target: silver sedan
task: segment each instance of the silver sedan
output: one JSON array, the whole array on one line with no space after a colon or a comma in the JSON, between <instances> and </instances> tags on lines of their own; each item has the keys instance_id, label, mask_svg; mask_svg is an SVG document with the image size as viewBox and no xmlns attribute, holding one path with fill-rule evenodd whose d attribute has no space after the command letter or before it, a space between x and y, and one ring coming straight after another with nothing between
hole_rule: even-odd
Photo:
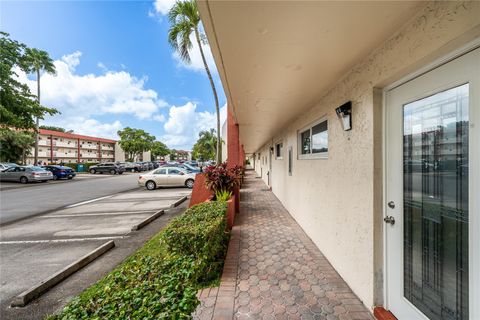
<instances>
[{"instance_id":1,"label":"silver sedan","mask_svg":"<svg viewBox=\"0 0 480 320\"><path fill-rule=\"evenodd\" d=\"M40 167L34 166L15 166L17 167L12 167L0 172L0 181L15 181L23 183L27 183L31 181L38 181L45 182L53 179L53 174L49 171L47 171Z\"/></svg>"},{"instance_id":2,"label":"silver sedan","mask_svg":"<svg viewBox=\"0 0 480 320\"><path fill-rule=\"evenodd\" d=\"M173 167L162 167L146 173L139 176L138 184L145 187L149 190L153 190L158 187L173 186L185 186L189 188L193 188L195 177L195 173L189 173L185 170L181 168Z\"/></svg>"}]
</instances>

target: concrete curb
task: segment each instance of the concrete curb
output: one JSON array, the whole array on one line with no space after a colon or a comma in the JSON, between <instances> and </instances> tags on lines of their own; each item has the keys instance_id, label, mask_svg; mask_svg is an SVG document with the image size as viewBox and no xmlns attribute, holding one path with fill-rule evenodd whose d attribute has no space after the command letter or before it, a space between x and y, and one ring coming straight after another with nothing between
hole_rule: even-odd
<instances>
[{"instance_id":1,"label":"concrete curb","mask_svg":"<svg viewBox=\"0 0 480 320\"><path fill-rule=\"evenodd\" d=\"M188 199L188 196L184 196L178 200L171 205L171 206L169 207L174 208L178 206L182 203Z\"/></svg>"},{"instance_id":2,"label":"concrete curb","mask_svg":"<svg viewBox=\"0 0 480 320\"><path fill-rule=\"evenodd\" d=\"M142 221L140 223L133 226L132 225L131 231L135 231L140 229L147 225L156 219L161 216L166 212L163 209L156 212L152 215L148 217Z\"/></svg>"},{"instance_id":3,"label":"concrete curb","mask_svg":"<svg viewBox=\"0 0 480 320\"><path fill-rule=\"evenodd\" d=\"M66 278L91 262L114 247L116 246L113 240L111 240L97 248L53 275L15 297L11 303L11 307L23 307L28 304L28 303Z\"/></svg>"}]
</instances>

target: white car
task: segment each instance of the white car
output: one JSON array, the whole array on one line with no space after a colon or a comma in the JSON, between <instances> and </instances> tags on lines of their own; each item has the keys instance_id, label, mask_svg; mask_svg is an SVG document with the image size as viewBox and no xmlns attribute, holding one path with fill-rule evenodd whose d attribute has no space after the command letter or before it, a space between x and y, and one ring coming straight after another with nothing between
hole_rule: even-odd
<instances>
[{"instance_id":1,"label":"white car","mask_svg":"<svg viewBox=\"0 0 480 320\"><path fill-rule=\"evenodd\" d=\"M138 182L139 186L145 187L149 190L154 190L159 187L174 186L185 186L191 189L193 187L195 179L195 173L189 173L184 169L176 167L162 167L146 173L139 176Z\"/></svg>"}]
</instances>

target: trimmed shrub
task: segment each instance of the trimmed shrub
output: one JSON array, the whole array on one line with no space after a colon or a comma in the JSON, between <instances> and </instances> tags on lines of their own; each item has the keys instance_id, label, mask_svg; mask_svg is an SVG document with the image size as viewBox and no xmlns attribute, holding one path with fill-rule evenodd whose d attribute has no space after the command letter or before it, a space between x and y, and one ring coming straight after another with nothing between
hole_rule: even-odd
<instances>
[{"instance_id":1,"label":"trimmed shrub","mask_svg":"<svg viewBox=\"0 0 480 320\"><path fill-rule=\"evenodd\" d=\"M225 255L228 235L225 231L225 215L227 204L223 202L210 202L191 207L183 214L175 219L164 229L113 271L73 300L59 314L46 317L51 320L98 319L189 319L199 303L196 294L200 288L219 278L222 268Z\"/></svg>"}]
</instances>

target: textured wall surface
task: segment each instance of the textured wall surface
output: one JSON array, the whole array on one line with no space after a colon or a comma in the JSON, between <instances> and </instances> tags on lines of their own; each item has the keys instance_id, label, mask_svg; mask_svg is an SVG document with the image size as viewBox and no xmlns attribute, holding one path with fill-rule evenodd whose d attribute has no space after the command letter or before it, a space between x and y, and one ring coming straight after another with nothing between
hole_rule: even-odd
<instances>
[{"instance_id":1,"label":"textured wall surface","mask_svg":"<svg viewBox=\"0 0 480 320\"><path fill-rule=\"evenodd\" d=\"M368 307L382 303L382 262L382 189L382 117L381 90L376 89L388 85L480 35L480 2L429 2L396 33L386 40L383 44L355 66L313 105L309 111L294 120L277 135L272 137L271 143L257 151L255 169L266 183L269 169L269 148L279 141L283 141L284 153L282 161L273 157L270 175L272 190L353 290ZM329 151L328 159L302 160L297 159L297 131L310 123L324 116L328 117ZM335 108L349 100L353 103L353 131L344 132L335 114ZM292 175L288 175L288 149L293 146L294 155Z\"/></svg>"}]
</instances>

